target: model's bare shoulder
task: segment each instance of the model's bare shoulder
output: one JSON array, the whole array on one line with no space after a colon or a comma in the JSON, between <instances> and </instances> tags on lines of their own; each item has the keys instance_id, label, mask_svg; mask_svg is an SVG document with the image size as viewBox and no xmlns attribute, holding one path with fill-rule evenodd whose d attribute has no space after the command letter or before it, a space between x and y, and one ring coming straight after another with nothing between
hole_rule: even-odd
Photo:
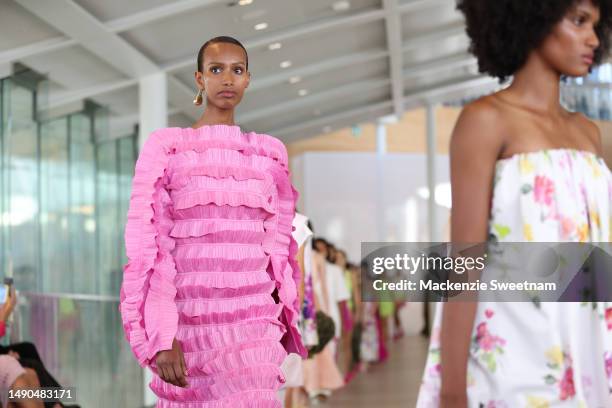
<instances>
[{"instance_id":1,"label":"model's bare shoulder","mask_svg":"<svg viewBox=\"0 0 612 408\"><path fill-rule=\"evenodd\" d=\"M494 95L490 95L478 99L466 105L463 109L457 121L451 140L451 150L460 149L463 147L468 148L474 152L483 151L499 152L503 146L504 142L504 118L503 111L496 100Z\"/></svg>"},{"instance_id":2,"label":"model's bare shoulder","mask_svg":"<svg viewBox=\"0 0 612 408\"><path fill-rule=\"evenodd\" d=\"M601 132L599 126L585 115L582 113L576 112L571 114L571 118L573 122L580 130L581 134L585 136L588 140L589 146L588 150L591 150L596 153L601 155L603 153Z\"/></svg>"}]
</instances>

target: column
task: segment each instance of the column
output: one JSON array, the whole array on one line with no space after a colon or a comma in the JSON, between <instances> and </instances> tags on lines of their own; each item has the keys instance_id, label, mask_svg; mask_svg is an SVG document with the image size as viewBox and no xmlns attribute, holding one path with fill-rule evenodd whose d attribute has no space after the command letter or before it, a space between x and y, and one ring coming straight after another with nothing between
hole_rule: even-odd
<instances>
[{"instance_id":1,"label":"column","mask_svg":"<svg viewBox=\"0 0 612 408\"><path fill-rule=\"evenodd\" d=\"M12 75L12 65L8 63L0 63L0 79L8 77Z\"/></svg>"},{"instance_id":2,"label":"column","mask_svg":"<svg viewBox=\"0 0 612 408\"><path fill-rule=\"evenodd\" d=\"M167 97L167 74L164 72L158 72L139 79L139 129L138 144L140 149L151 132L160 128L167 127L168 98Z\"/></svg>"},{"instance_id":3,"label":"column","mask_svg":"<svg viewBox=\"0 0 612 408\"><path fill-rule=\"evenodd\" d=\"M381 119L377 122L376 133L376 184L377 182L376 190L377 194L376 201L377 205L376 207L377 239L380 243L386 240L385 210L384 183L384 162L387 149L387 127L385 121Z\"/></svg>"},{"instance_id":4,"label":"column","mask_svg":"<svg viewBox=\"0 0 612 408\"><path fill-rule=\"evenodd\" d=\"M437 213L436 194L436 123L435 119L436 107L433 105L428 105L426 109L427 125L427 159L426 163L427 167L427 184L429 192L428 205L428 222L429 242L438 242L438 229L436 211Z\"/></svg>"}]
</instances>

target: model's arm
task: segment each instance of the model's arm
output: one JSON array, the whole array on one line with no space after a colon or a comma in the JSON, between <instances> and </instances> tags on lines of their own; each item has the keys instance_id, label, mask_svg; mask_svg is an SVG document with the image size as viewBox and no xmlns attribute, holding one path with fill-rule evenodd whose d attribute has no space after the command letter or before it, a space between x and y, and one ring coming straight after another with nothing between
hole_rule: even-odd
<instances>
[{"instance_id":1,"label":"model's arm","mask_svg":"<svg viewBox=\"0 0 612 408\"><path fill-rule=\"evenodd\" d=\"M173 223L171 212L172 203L168 192L165 188L165 182L168 154L166 145L171 134L161 131L153 133L146 141L140 153L136 164L125 231L126 253L129 261L124 268L120 307L124 329L131 347L141 366L149 365L166 381L179 385L185 371L183 359L175 339L178 323L178 315L175 302L176 288L174 283L176 269L171 252L174 248L174 240L169 236Z\"/></svg>"},{"instance_id":2,"label":"model's arm","mask_svg":"<svg viewBox=\"0 0 612 408\"><path fill-rule=\"evenodd\" d=\"M451 165L452 200L451 225L451 240L454 244L467 243L483 243L487 240L490 203L495 165L501 150L503 140L501 126L495 110L481 100L464 109L456 125L451 141L450 155ZM442 375L441 408L467 408L467 366L471 334L477 306L476 302L451 302L444 303L441 332L441 359Z\"/></svg>"},{"instance_id":3,"label":"model's arm","mask_svg":"<svg viewBox=\"0 0 612 408\"><path fill-rule=\"evenodd\" d=\"M340 320L343 334L350 324L351 319L351 315L348 306L348 299L350 299L350 293L347 287L343 269L340 266L336 265L335 266L336 271L334 275L335 277L335 283L336 289L334 292L336 295L336 301L337 301L340 313Z\"/></svg>"},{"instance_id":4,"label":"model's arm","mask_svg":"<svg viewBox=\"0 0 612 408\"><path fill-rule=\"evenodd\" d=\"M359 272L353 269L351 275L353 292L354 300L354 305L355 321L360 322L362 321L362 312L361 293L360 288L361 290L361 284L360 279Z\"/></svg>"},{"instance_id":5,"label":"model's arm","mask_svg":"<svg viewBox=\"0 0 612 408\"><path fill-rule=\"evenodd\" d=\"M318 310L320 310L327 314L329 313L328 296L325 265L325 261L323 257L319 254L315 252L313 255L313 280L317 286L319 290L315 290L315 304Z\"/></svg>"},{"instance_id":6,"label":"model's arm","mask_svg":"<svg viewBox=\"0 0 612 408\"><path fill-rule=\"evenodd\" d=\"M12 285L10 291L7 301L0 307L0 339L6 335L6 324L14 309L17 303L17 299L15 290Z\"/></svg>"},{"instance_id":7,"label":"model's arm","mask_svg":"<svg viewBox=\"0 0 612 408\"><path fill-rule=\"evenodd\" d=\"M305 251L304 245L309 245L307 240L306 243L300 246L298 252L297 256L297 260L300 271L300 278L298 290L299 303L300 307L303 303L304 299L305 275L304 251Z\"/></svg>"}]
</instances>

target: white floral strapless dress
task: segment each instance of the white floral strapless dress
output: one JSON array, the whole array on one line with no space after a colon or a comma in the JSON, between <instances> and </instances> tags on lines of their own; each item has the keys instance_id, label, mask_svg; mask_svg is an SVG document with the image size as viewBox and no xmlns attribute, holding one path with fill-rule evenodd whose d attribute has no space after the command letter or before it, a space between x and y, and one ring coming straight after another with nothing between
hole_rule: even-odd
<instances>
[{"instance_id":1,"label":"white floral strapless dress","mask_svg":"<svg viewBox=\"0 0 612 408\"><path fill-rule=\"evenodd\" d=\"M468 399L470 408L548 408L559 407L597 408L612 407L612 303L480 302L478 307L472 334L468 366ZM489 227L490 235L500 242L609 242L612 235L612 174L603 159L593 153L569 149L553 149L515 155L497 162ZM417 406L421 408L439 407L440 371L439 337L442 311L441 303L437 308L433 332Z\"/></svg>"}]
</instances>

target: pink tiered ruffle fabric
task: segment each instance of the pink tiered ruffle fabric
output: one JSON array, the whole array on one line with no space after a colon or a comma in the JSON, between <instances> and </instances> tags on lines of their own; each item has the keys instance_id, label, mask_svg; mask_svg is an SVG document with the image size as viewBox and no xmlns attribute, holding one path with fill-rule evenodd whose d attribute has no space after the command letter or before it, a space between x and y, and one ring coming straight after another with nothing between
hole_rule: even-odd
<instances>
[{"instance_id":1,"label":"pink tiered ruffle fabric","mask_svg":"<svg viewBox=\"0 0 612 408\"><path fill-rule=\"evenodd\" d=\"M128 262L125 266L120 308L126 336L139 363L156 371L154 358L158 351L171 349L174 337L180 342L187 363L189 388L180 388L164 382L156 375L150 386L159 398L158 407L241 408L282 407L275 394L285 380L279 366L289 352L307 356L297 328L297 283L299 272L295 259L297 245L291 235L297 193L290 183L286 149L280 141L267 135L241 132L240 127L219 125L194 129L172 128L157 130L146 141L137 161L125 234Z\"/></svg>"}]
</instances>

